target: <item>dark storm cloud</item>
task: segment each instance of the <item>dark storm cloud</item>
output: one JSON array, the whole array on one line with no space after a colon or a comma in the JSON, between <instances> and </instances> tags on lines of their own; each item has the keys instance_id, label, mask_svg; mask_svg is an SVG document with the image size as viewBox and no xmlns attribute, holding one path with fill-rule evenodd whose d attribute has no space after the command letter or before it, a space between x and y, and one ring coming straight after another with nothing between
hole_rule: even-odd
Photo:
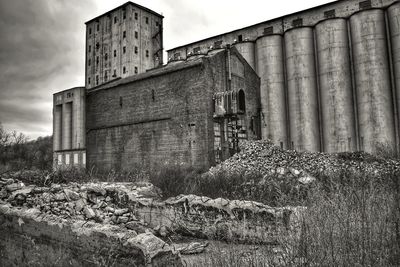
<instances>
[{"instance_id":1,"label":"dark storm cloud","mask_svg":"<svg viewBox=\"0 0 400 267\"><path fill-rule=\"evenodd\" d=\"M0 120L3 125L11 130L21 131L33 137L51 134L51 124L52 94L58 91L83 84L84 62L84 23L87 18L88 10L96 11L90 1L67 0L16 0L10 1L0 0L0 34L1 38L0 49Z\"/></svg>"}]
</instances>

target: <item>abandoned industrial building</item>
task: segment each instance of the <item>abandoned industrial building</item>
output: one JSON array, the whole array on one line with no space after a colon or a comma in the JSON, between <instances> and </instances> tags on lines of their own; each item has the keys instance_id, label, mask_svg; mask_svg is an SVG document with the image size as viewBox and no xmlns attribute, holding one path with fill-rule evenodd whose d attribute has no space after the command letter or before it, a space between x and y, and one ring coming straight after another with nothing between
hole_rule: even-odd
<instances>
[{"instance_id":1,"label":"abandoned industrial building","mask_svg":"<svg viewBox=\"0 0 400 267\"><path fill-rule=\"evenodd\" d=\"M93 167L103 170L128 170L136 165L153 167L170 161L205 168L227 158L237 151L242 139L269 139L282 148L325 152L364 151L374 153L379 146L385 146L399 152L400 128L400 2L393 0L341 0L198 41L168 50L168 63L163 66L163 16L142 6L129 2L87 22L86 27L86 66L85 87L77 87L54 94L53 123L54 149L54 164L56 168L71 165Z\"/></svg>"}]
</instances>

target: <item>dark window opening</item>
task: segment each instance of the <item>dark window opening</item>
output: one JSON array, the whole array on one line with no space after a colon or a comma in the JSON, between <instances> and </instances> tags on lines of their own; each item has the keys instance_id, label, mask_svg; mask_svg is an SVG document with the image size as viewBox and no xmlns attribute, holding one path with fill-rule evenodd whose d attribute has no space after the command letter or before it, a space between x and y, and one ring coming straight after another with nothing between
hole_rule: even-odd
<instances>
[{"instance_id":1,"label":"dark window opening","mask_svg":"<svg viewBox=\"0 0 400 267\"><path fill-rule=\"evenodd\" d=\"M109 60L108 59L108 53L105 53L105 61Z\"/></svg>"},{"instance_id":2,"label":"dark window opening","mask_svg":"<svg viewBox=\"0 0 400 267\"><path fill-rule=\"evenodd\" d=\"M118 23L117 22L117 17L115 15L114 20L114 24Z\"/></svg>"},{"instance_id":3,"label":"dark window opening","mask_svg":"<svg viewBox=\"0 0 400 267\"><path fill-rule=\"evenodd\" d=\"M100 76L96 75L96 85L100 84L99 83L99 77Z\"/></svg>"},{"instance_id":4,"label":"dark window opening","mask_svg":"<svg viewBox=\"0 0 400 267\"><path fill-rule=\"evenodd\" d=\"M91 45L89 45L88 50L88 52L91 52Z\"/></svg>"},{"instance_id":5,"label":"dark window opening","mask_svg":"<svg viewBox=\"0 0 400 267\"><path fill-rule=\"evenodd\" d=\"M126 72L126 67L124 65L123 70L123 74L127 73Z\"/></svg>"},{"instance_id":6,"label":"dark window opening","mask_svg":"<svg viewBox=\"0 0 400 267\"><path fill-rule=\"evenodd\" d=\"M366 0L366 1L359 2L359 9L368 9L372 7L371 1L370 0Z\"/></svg>"},{"instance_id":7,"label":"dark window opening","mask_svg":"<svg viewBox=\"0 0 400 267\"><path fill-rule=\"evenodd\" d=\"M154 103L155 99L155 94L154 90L151 91L152 95L152 100Z\"/></svg>"},{"instance_id":8,"label":"dark window opening","mask_svg":"<svg viewBox=\"0 0 400 267\"><path fill-rule=\"evenodd\" d=\"M138 33L139 32L135 31L134 35L137 40L138 38Z\"/></svg>"},{"instance_id":9,"label":"dark window opening","mask_svg":"<svg viewBox=\"0 0 400 267\"><path fill-rule=\"evenodd\" d=\"M88 84L92 83L91 82L90 76L88 79Z\"/></svg>"},{"instance_id":10,"label":"dark window opening","mask_svg":"<svg viewBox=\"0 0 400 267\"><path fill-rule=\"evenodd\" d=\"M158 27L159 26L159 22L157 20L156 22L156 26Z\"/></svg>"},{"instance_id":11,"label":"dark window opening","mask_svg":"<svg viewBox=\"0 0 400 267\"><path fill-rule=\"evenodd\" d=\"M179 57L181 57L179 52L177 53L175 53L174 56L174 60L177 60L181 58Z\"/></svg>"},{"instance_id":12,"label":"dark window opening","mask_svg":"<svg viewBox=\"0 0 400 267\"><path fill-rule=\"evenodd\" d=\"M149 52L150 51L146 50L146 57L149 57Z\"/></svg>"},{"instance_id":13,"label":"dark window opening","mask_svg":"<svg viewBox=\"0 0 400 267\"><path fill-rule=\"evenodd\" d=\"M126 46L124 46L123 49L123 54L127 53L126 52Z\"/></svg>"},{"instance_id":14,"label":"dark window opening","mask_svg":"<svg viewBox=\"0 0 400 267\"><path fill-rule=\"evenodd\" d=\"M116 69L114 69L113 73L113 77L116 77L117 76Z\"/></svg>"},{"instance_id":15,"label":"dark window opening","mask_svg":"<svg viewBox=\"0 0 400 267\"><path fill-rule=\"evenodd\" d=\"M134 71L136 75L138 73L138 69L135 65Z\"/></svg>"},{"instance_id":16,"label":"dark window opening","mask_svg":"<svg viewBox=\"0 0 400 267\"><path fill-rule=\"evenodd\" d=\"M241 112L245 112L246 110L245 98L245 94L243 90L240 90L238 94L238 107Z\"/></svg>"},{"instance_id":17,"label":"dark window opening","mask_svg":"<svg viewBox=\"0 0 400 267\"><path fill-rule=\"evenodd\" d=\"M238 35L238 42L244 41L243 40L243 36L242 35Z\"/></svg>"},{"instance_id":18,"label":"dark window opening","mask_svg":"<svg viewBox=\"0 0 400 267\"><path fill-rule=\"evenodd\" d=\"M138 18L138 13L135 13L134 16L135 20L139 19Z\"/></svg>"},{"instance_id":19,"label":"dark window opening","mask_svg":"<svg viewBox=\"0 0 400 267\"><path fill-rule=\"evenodd\" d=\"M126 31L123 31L123 38L126 38Z\"/></svg>"},{"instance_id":20,"label":"dark window opening","mask_svg":"<svg viewBox=\"0 0 400 267\"><path fill-rule=\"evenodd\" d=\"M145 17L145 23L148 24L149 22L149 18L147 17Z\"/></svg>"},{"instance_id":21,"label":"dark window opening","mask_svg":"<svg viewBox=\"0 0 400 267\"><path fill-rule=\"evenodd\" d=\"M99 22L96 26L96 30L99 31L100 27L99 26Z\"/></svg>"},{"instance_id":22,"label":"dark window opening","mask_svg":"<svg viewBox=\"0 0 400 267\"><path fill-rule=\"evenodd\" d=\"M89 26L89 35L91 35L92 31L92 30Z\"/></svg>"},{"instance_id":23,"label":"dark window opening","mask_svg":"<svg viewBox=\"0 0 400 267\"><path fill-rule=\"evenodd\" d=\"M100 47L100 45L98 41L96 44L96 49L98 50Z\"/></svg>"},{"instance_id":24,"label":"dark window opening","mask_svg":"<svg viewBox=\"0 0 400 267\"><path fill-rule=\"evenodd\" d=\"M283 149L283 142L280 142L280 148Z\"/></svg>"},{"instance_id":25,"label":"dark window opening","mask_svg":"<svg viewBox=\"0 0 400 267\"><path fill-rule=\"evenodd\" d=\"M96 65L100 64L99 63L99 56L97 56L96 59Z\"/></svg>"},{"instance_id":26,"label":"dark window opening","mask_svg":"<svg viewBox=\"0 0 400 267\"><path fill-rule=\"evenodd\" d=\"M303 19L301 18L299 18L292 21L292 26L295 27L299 27L303 26Z\"/></svg>"},{"instance_id":27,"label":"dark window opening","mask_svg":"<svg viewBox=\"0 0 400 267\"><path fill-rule=\"evenodd\" d=\"M109 80L108 79L108 76L107 71L105 71L104 76L105 81Z\"/></svg>"},{"instance_id":28,"label":"dark window opening","mask_svg":"<svg viewBox=\"0 0 400 267\"><path fill-rule=\"evenodd\" d=\"M124 106L123 105L123 99L124 98L120 97L119 102L120 107Z\"/></svg>"},{"instance_id":29,"label":"dark window opening","mask_svg":"<svg viewBox=\"0 0 400 267\"><path fill-rule=\"evenodd\" d=\"M126 19L126 12L124 8L123 11L123 19Z\"/></svg>"},{"instance_id":30,"label":"dark window opening","mask_svg":"<svg viewBox=\"0 0 400 267\"><path fill-rule=\"evenodd\" d=\"M222 44L222 40L219 40L214 42L214 47L217 48L221 48Z\"/></svg>"},{"instance_id":31,"label":"dark window opening","mask_svg":"<svg viewBox=\"0 0 400 267\"><path fill-rule=\"evenodd\" d=\"M117 51L115 50L114 50L114 57L118 56L117 55Z\"/></svg>"},{"instance_id":32,"label":"dark window opening","mask_svg":"<svg viewBox=\"0 0 400 267\"><path fill-rule=\"evenodd\" d=\"M269 35L273 34L273 26L268 27L264 28L263 33L265 35Z\"/></svg>"},{"instance_id":33,"label":"dark window opening","mask_svg":"<svg viewBox=\"0 0 400 267\"><path fill-rule=\"evenodd\" d=\"M91 59L89 59L88 62L88 66L91 66Z\"/></svg>"},{"instance_id":34,"label":"dark window opening","mask_svg":"<svg viewBox=\"0 0 400 267\"><path fill-rule=\"evenodd\" d=\"M196 47L194 48L193 49L193 53L196 53L194 54L199 53L201 52L201 51L200 47Z\"/></svg>"},{"instance_id":35,"label":"dark window opening","mask_svg":"<svg viewBox=\"0 0 400 267\"><path fill-rule=\"evenodd\" d=\"M334 18L336 16L335 13L335 9L332 9L324 12L324 17L327 18Z\"/></svg>"},{"instance_id":36,"label":"dark window opening","mask_svg":"<svg viewBox=\"0 0 400 267\"><path fill-rule=\"evenodd\" d=\"M138 47L136 45L134 49L135 54L138 54Z\"/></svg>"}]
</instances>

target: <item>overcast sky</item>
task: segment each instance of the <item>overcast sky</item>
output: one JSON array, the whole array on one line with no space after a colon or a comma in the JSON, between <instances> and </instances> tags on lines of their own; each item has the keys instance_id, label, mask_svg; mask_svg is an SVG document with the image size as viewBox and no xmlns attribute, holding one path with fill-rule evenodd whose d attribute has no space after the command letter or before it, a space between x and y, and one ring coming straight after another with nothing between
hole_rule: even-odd
<instances>
[{"instance_id":1,"label":"overcast sky","mask_svg":"<svg viewBox=\"0 0 400 267\"><path fill-rule=\"evenodd\" d=\"M0 0L0 121L6 129L22 132L32 139L52 134L52 93L73 87L84 85L84 63L85 29L84 22L126 2L126 0ZM225 32L326 3L332 1L318 0L309 0L305 1L293 0L247 0L243 1L231 0L136 0L135 2L164 15L164 48L168 49Z\"/></svg>"}]
</instances>

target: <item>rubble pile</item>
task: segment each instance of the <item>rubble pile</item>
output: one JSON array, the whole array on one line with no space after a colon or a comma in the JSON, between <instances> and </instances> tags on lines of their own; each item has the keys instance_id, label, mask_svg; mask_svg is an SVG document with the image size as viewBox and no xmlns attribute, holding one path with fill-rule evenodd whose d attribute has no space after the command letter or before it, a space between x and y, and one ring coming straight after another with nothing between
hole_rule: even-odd
<instances>
[{"instance_id":1,"label":"rubble pile","mask_svg":"<svg viewBox=\"0 0 400 267\"><path fill-rule=\"evenodd\" d=\"M265 176L269 176L274 175L287 178L294 177L301 183L308 183L316 179L314 177L322 175L329 176L333 176L344 171L357 174L358 173L381 176L394 173L400 171L400 161L380 158L364 152L355 152L335 153L331 154L327 153L311 152L300 152L292 150L285 150L275 145L269 140L261 141L246 141L241 144L241 152L234 155L230 158L215 167L211 168L207 174L212 175L221 172L237 172L241 173L245 172L249 173L253 172L257 172Z\"/></svg>"},{"instance_id":2,"label":"rubble pile","mask_svg":"<svg viewBox=\"0 0 400 267\"><path fill-rule=\"evenodd\" d=\"M55 215L63 219L73 219L91 221L107 224L116 225L141 233L148 231L155 232L151 229L147 229L147 224L142 220L137 219L136 211L129 205L125 205L128 200L136 199L138 201L149 201L155 199L160 199L159 189L148 183L132 184L134 183L94 183L82 184L72 183L64 185L57 184L53 184L49 187L43 187L32 185L27 185L17 180L0 178L0 202L8 203L15 207L33 208L38 210L43 214ZM162 234L165 235L166 229L162 229Z\"/></svg>"}]
</instances>

